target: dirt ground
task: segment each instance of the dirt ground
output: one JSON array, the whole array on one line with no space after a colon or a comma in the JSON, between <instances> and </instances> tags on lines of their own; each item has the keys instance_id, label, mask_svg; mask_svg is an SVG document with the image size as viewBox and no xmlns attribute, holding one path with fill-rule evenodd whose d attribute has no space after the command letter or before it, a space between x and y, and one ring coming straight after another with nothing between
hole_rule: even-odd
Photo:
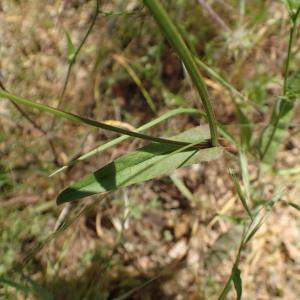
<instances>
[{"instance_id":1,"label":"dirt ground","mask_svg":"<svg viewBox=\"0 0 300 300\"><path fill-rule=\"evenodd\" d=\"M25 266L16 277L31 288L27 294L7 285L0 286L0 295L12 299L217 299L230 274L242 233L241 219L246 216L227 169L240 173L237 153L226 154L219 160L177 170L175 174L185 185L189 193L182 192L170 176L164 176L137 186L132 186L107 195L88 198L75 207L71 216L75 221L64 231L49 241L47 237L51 234L62 209L55 204L56 195L66 186L110 161L142 145L142 141L130 140L82 162L53 177L47 177L59 166L116 136L112 133L93 129L66 121L53 120L53 116L21 107L38 126L31 123L9 101L0 99L0 258L0 276L8 275L16 262ZM30 0L24 1L1 0L0 8L0 80L8 91L39 102L101 121L114 120L135 128L171 109L179 107L199 107L196 93L192 87L179 60L162 36L146 9L140 9L140 1L102 1L101 11L135 11L128 14L100 14L94 28L74 65L63 102L58 100L62 90L68 66L65 30L69 32L75 45L79 44L93 16L94 2L81 0L59 1ZM197 1L168 3L163 1L173 18L185 28L201 59L212 66L260 108L248 109L256 137L270 117L270 109L281 89L283 63L286 55L288 28L287 14L281 1L254 1L248 4L242 26L235 23L239 10L238 1L209 1L231 30L226 33L201 7ZM243 300L300 299L300 228L299 211L287 205L289 201L299 204L299 175L300 151L298 106L296 112L275 163L276 174L249 156L249 171L253 204L270 200L278 195L281 199L270 212L267 219L243 253L240 268L242 273ZM204 74L218 120L235 136L239 135L238 121L231 96L221 84ZM172 118L148 131L155 136L170 136L205 122L204 118L183 115ZM142 81L158 108L152 111L139 88L113 55L125 57ZM299 69L299 38L294 45L293 71ZM235 299L235 292L233 288L227 299ZM25 265L24 261L29 254L30 261ZM40 242L44 246L36 252Z\"/></svg>"}]
</instances>

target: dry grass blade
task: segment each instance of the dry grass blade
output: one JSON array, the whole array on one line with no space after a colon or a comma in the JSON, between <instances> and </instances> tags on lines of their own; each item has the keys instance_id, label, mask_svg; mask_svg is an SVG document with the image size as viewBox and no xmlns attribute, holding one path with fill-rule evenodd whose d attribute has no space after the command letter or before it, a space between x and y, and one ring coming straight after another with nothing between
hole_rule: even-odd
<instances>
[{"instance_id":1,"label":"dry grass blade","mask_svg":"<svg viewBox=\"0 0 300 300\"><path fill-rule=\"evenodd\" d=\"M128 73L137 85L141 91L141 92L146 100L147 103L153 112L157 111L156 110L156 107L150 95L144 86L142 82L133 69L129 64L126 59L122 56L118 55L115 55L113 56L116 61L125 68Z\"/></svg>"}]
</instances>

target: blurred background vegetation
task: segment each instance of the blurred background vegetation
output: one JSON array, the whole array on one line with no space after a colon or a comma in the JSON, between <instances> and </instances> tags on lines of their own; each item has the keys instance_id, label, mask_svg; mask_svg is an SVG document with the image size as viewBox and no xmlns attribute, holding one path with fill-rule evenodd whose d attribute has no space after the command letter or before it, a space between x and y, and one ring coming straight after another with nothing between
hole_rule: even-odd
<instances>
[{"instance_id":1,"label":"blurred background vegetation","mask_svg":"<svg viewBox=\"0 0 300 300\"><path fill-rule=\"evenodd\" d=\"M166 176L110 194L104 200L100 196L89 199L74 209L69 227L55 235L51 235L62 209L56 206L55 198L64 187L115 158L142 145L141 141L128 141L76 165L53 177L47 177L58 167L114 137L114 133L92 129L65 121L53 120L53 116L25 109L21 112L8 101L0 100L0 299L216 299L230 274L241 234L241 221L245 214L227 169L239 170L239 162L233 157L178 170L170 177ZM76 47L80 44L95 14L95 1L81 0L1 0L0 7L0 79L3 86L12 93L100 121L108 121L130 129L135 128L172 109L180 107L198 107L197 95L181 63L140 0L103 0L95 25L82 48L73 66L63 100L59 100L68 70L68 36ZM271 108L281 93L290 24L288 13L284 1L264 0L192 0L163 0L163 4L196 55L243 95L244 101L232 99L232 95L217 81L201 70L207 84L217 118L233 136L238 138L240 131L236 103L250 119L254 138L264 128L270 118ZM272 211L268 219L243 254L241 266L245 299L300 299L300 222L297 210L285 204L290 201L299 204L300 147L299 132L299 107L295 106L294 116L290 122L287 137L281 146L272 170L250 158L248 165L251 189L251 199L254 204L273 199L280 191L282 200ZM206 122L204 118L180 115L149 130L150 134L168 136ZM300 67L299 39L295 39L290 69L295 73ZM228 299L235 299L233 290Z\"/></svg>"}]
</instances>

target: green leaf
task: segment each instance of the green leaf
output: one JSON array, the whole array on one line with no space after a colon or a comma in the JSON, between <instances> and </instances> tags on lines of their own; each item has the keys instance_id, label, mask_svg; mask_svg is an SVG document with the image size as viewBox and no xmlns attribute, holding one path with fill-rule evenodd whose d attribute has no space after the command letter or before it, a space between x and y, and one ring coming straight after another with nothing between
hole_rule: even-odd
<instances>
[{"instance_id":1,"label":"green leaf","mask_svg":"<svg viewBox=\"0 0 300 300\"><path fill-rule=\"evenodd\" d=\"M220 156L220 149L215 147L204 149L199 149L184 147L185 149L176 145L156 143L152 143L135 151L123 156L108 164L92 174L85 177L60 193L57 199L58 204L80 199L84 197L99 193L103 193L115 190L119 188L146 181L158 176L169 173L180 167L186 166L203 161L208 161L216 159ZM207 127L195 127L176 136L172 139L187 142L191 144L205 142L209 137L209 132Z\"/></svg>"},{"instance_id":2,"label":"green leaf","mask_svg":"<svg viewBox=\"0 0 300 300\"><path fill-rule=\"evenodd\" d=\"M138 138L145 140L156 142L164 144L169 144L181 146L186 146L190 143L184 143L184 142L159 138L128 130L118 127L114 126L91 119L83 117L58 109L45 105L41 104L25 98L0 90L0 97L6 98L19 104L25 105L43 112L47 112L59 117L70 120L74 122L87 125L98 128L115 132L121 134Z\"/></svg>"},{"instance_id":3,"label":"green leaf","mask_svg":"<svg viewBox=\"0 0 300 300\"><path fill-rule=\"evenodd\" d=\"M199 58L195 57L196 62L198 66L202 68L209 76L218 82L226 88L232 95L236 96L242 100L246 101L247 100L245 96L238 91L235 87L228 82L211 67L201 61Z\"/></svg>"},{"instance_id":4,"label":"green leaf","mask_svg":"<svg viewBox=\"0 0 300 300\"><path fill-rule=\"evenodd\" d=\"M242 177L245 193L246 199L249 204L250 202L250 181L248 167L248 160L245 152L244 151L240 151L239 154L240 165Z\"/></svg>"},{"instance_id":5,"label":"green leaf","mask_svg":"<svg viewBox=\"0 0 300 300\"><path fill-rule=\"evenodd\" d=\"M239 121L241 125L240 133L241 147L244 150L248 150L250 147L251 140L252 134L252 125L249 119L248 118L239 106L237 106L238 115L239 117Z\"/></svg>"},{"instance_id":6,"label":"green leaf","mask_svg":"<svg viewBox=\"0 0 300 300\"><path fill-rule=\"evenodd\" d=\"M84 160L92 156L100 153L107 149L120 143L130 138L130 136L124 135L105 143L82 155L76 159L69 162L67 165L63 166L55 171L51 174L48 176L51 177L55 175L80 161ZM196 109L190 108L178 108L180 109L175 109L170 111L147 123L136 129L137 132L141 132L158 124L176 115L187 113L185 114L203 115L201 114L203 113Z\"/></svg>"},{"instance_id":7,"label":"green leaf","mask_svg":"<svg viewBox=\"0 0 300 300\"><path fill-rule=\"evenodd\" d=\"M287 202L288 204L289 205L294 208L300 211L300 205L296 204L292 202Z\"/></svg>"},{"instance_id":8,"label":"green leaf","mask_svg":"<svg viewBox=\"0 0 300 300\"><path fill-rule=\"evenodd\" d=\"M224 125L220 124L218 124L218 130L221 136L226 140L236 146L238 146L238 143L234 136L228 131Z\"/></svg>"},{"instance_id":9,"label":"green leaf","mask_svg":"<svg viewBox=\"0 0 300 300\"><path fill-rule=\"evenodd\" d=\"M194 197L190 190L188 188L185 184L182 179L177 176L176 174L172 174L170 177L173 183L181 193L187 199L192 202L194 201Z\"/></svg>"},{"instance_id":10,"label":"green leaf","mask_svg":"<svg viewBox=\"0 0 300 300\"><path fill-rule=\"evenodd\" d=\"M232 281L233 281L237 296L237 300L241 300L242 294L242 288L241 273L238 267L236 266L234 266L232 272Z\"/></svg>"},{"instance_id":11,"label":"green leaf","mask_svg":"<svg viewBox=\"0 0 300 300\"><path fill-rule=\"evenodd\" d=\"M230 169L229 171L235 187L235 189L241 201L244 208L248 214L251 219L252 219L252 215L247 203L247 200L243 193L242 189L236 177L232 172Z\"/></svg>"},{"instance_id":12,"label":"green leaf","mask_svg":"<svg viewBox=\"0 0 300 300\"><path fill-rule=\"evenodd\" d=\"M70 62L71 64L74 60L76 53L76 49L73 43L70 35L68 31L66 30L64 30L66 36L67 42L67 50L69 64Z\"/></svg>"},{"instance_id":13,"label":"green leaf","mask_svg":"<svg viewBox=\"0 0 300 300\"><path fill-rule=\"evenodd\" d=\"M295 17L296 11L297 13L297 9L299 6L299 1L297 0L283 0L286 6L292 20L292 22Z\"/></svg>"},{"instance_id":14,"label":"green leaf","mask_svg":"<svg viewBox=\"0 0 300 300\"><path fill-rule=\"evenodd\" d=\"M292 167L294 168L281 169L277 170L276 173L277 175L281 176L285 176L298 175L300 172L300 167Z\"/></svg>"}]
</instances>

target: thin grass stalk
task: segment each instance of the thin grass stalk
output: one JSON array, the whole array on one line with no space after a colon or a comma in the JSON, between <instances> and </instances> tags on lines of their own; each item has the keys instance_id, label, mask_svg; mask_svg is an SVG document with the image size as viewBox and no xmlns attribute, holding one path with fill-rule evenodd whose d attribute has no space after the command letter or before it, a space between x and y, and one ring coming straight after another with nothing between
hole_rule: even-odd
<instances>
[{"instance_id":1,"label":"thin grass stalk","mask_svg":"<svg viewBox=\"0 0 300 300\"><path fill-rule=\"evenodd\" d=\"M197 65L191 52L186 45L183 39L170 17L161 4L159 0L144 0L144 3L148 8L163 32L183 62L193 82L196 87L202 102L207 118L209 124L212 144L214 146L218 145L217 144L218 133L217 128L217 122L214 113L204 81L197 67Z\"/></svg>"},{"instance_id":2,"label":"thin grass stalk","mask_svg":"<svg viewBox=\"0 0 300 300\"><path fill-rule=\"evenodd\" d=\"M287 56L285 64L284 77L283 92L283 96L286 97L287 91L287 86L289 71L290 64L292 51L292 46L294 41L296 28L297 24L297 20L299 16L300 12L300 4L295 14L291 17L292 23L292 24L289 35L288 50ZM279 111L276 117L272 131L270 137L266 146L261 156L261 159L264 160L266 153L267 153L272 142L279 124L282 109L281 108L285 100L281 99L280 98L278 103L277 101L274 111L275 113L277 106L279 110Z\"/></svg>"},{"instance_id":3,"label":"thin grass stalk","mask_svg":"<svg viewBox=\"0 0 300 300\"><path fill-rule=\"evenodd\" d=\"M70 62L69 63L67 73L64 82L62 90L60 96L59 95L58 106L56 107L60 108L61 107L64 100L64 98L68 85L73 67L82 48L87 40L95 25L97 19L100 12L100 4L101 0L95 0L96 4L95 5L95 12L92 18L92 20L83 38L75 52ZM50 128L53 129L55 123L55 119L53 119Z\"/></svg>"}]
</instances>

